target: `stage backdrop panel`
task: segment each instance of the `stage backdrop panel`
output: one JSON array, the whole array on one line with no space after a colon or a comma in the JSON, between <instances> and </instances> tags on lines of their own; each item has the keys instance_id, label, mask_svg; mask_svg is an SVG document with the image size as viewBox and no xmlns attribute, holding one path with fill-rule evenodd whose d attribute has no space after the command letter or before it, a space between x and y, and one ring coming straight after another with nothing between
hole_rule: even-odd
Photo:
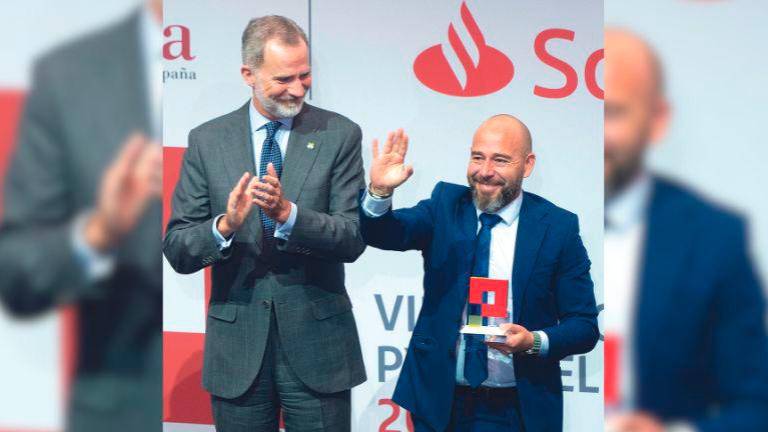
<instances>
[{"instance_id":1,"label":"stage backdrop panel","mask_svg":"<svg viewBox=\"0 0 768 432\"><path fill-rule=\"evenodd\" d=\"M537 167L523 187L579 214L584 243L590 255L598 302L602 304L603 143L602 62L603 1L564 2L551 0L414 2L405 0L366 2L346 0L258 2L201 0L165 0L166 55L164 77L164 143L166 147L166 176L174 175L190 129L210 119L229 112L245 103L250 95L239 74L241 32L250 18L271 13L290 16L310 34L313 86L308 102L346 115L362 126L365 168L370 165L371 139L384 137L386 132L402 126L412 138L408 156L416 174L395 194L395 207L410 206L429 195L436 182L441 180L464 184L472 134L483 120L496 113L513 113L532 129ZM422 267L420 254L385 252L369 248L358 261L347 266L347 289L353 303L369 380L353 390L353 431L408 431L407 413L389 401L422 300ZM164 317L166 369L166 411L166 431L202 431L199 408L207 396L192 386L198 385L207 288L204 274L180 276L164 263ZM602 430L603 406L602 341L593 352L562 361L565 402L566 431ZM439 50L449 59L447 66L439 61ZM449 37L449 25L455 29L455 37Z\"/></svg>"}]
</instances>

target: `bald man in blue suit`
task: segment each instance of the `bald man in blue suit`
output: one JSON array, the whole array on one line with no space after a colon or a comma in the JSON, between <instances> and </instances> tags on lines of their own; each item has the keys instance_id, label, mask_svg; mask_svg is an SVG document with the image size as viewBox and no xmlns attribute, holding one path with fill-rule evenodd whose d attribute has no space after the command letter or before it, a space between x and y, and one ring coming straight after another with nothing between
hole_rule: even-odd
<instances>
[{"instance_id":1,"label":"bald man in blue suit","mask_svg":"<svg viewBox=\"0 0 768 432\"><path fill-rule=\"evenodd\" d=\"M361 230L366 244L386 250L421 250L424 258L424 300L392 400L411 412L416 431L517 431L556 432L562 431L562 387L559 361L565 357L590 351L598 340L597 314L588 256L580 238L577 216L534 194L522 191L522 179L530 175L535 162L530 133L524 124L510 115L497 115L484 122L474 135L467 175L469 187L439 182L430 197L411 208L391 210L391 195L414 171L404 163L409 138L401 130L390 134L381 152L374 141L370 184L361 201ZM466 315L470 276L509 280L508 320L499 327L507 333L499 342L487 342L482 335L459 334Z\"/></svg>"},{"instance_id":2,"label":"bald man in blue suit","mask_svg":"<svg viewBox=\"0 0 768 432\"><path fill-rule=\"evenodd\" d=\"M768 430L768 338L766 334L765 295L749 256L745 223L741 217L701 197L689 188L650 171L644 164L646 151L663 137L670 120L670 107L664 92L661 64L650 45L626 29L608 28L605 34L606 61L605 126L605 233L606 336L619 340L617 400L606 408L606 420L612 432L762 432ZM729 161L730 166L738 166L736 159Z\"/></svg>"}]
</instances>

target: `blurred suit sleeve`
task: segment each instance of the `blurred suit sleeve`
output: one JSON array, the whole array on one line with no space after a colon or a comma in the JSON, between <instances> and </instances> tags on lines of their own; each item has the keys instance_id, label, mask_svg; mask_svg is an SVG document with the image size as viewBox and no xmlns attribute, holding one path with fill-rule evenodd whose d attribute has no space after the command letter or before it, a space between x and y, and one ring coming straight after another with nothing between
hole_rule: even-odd
<instances>
[{"instance_id":1,"label":"blurred suit sleeve","mask_svg":"<svg viewBox=\"0 0 768 432\"><path fill-rule=\"evenodd\" d=\"M549 343L547 357L561 360L570 355L588 352L593 349L599 338L599 332L597 320L598 311L596 307L592 281L590 273L591 264L579 233L579 224L577 216L573 215L569 220L568 237L559 258L555 276L556 280L554 285L559 324L543 329L549 339Z\"/></svg>"},{"instance_id":2,"label":"blurred suit sleeve","mask_svg":"<svg viewBox=\"0 0 768 432\"><path fill-rule=\"evenodd\" d=\"M164 240L163 251L171 266L180 274L190 274L229 257L232 248L220 248L213 233L213 224L216 217L211 214L210 198L208 194L208 184L195 129L189 133L188 147L184 154L180 176L172 198L172 213L168 223L167 230Z\"/></svg>"},{"instance_id":3,"label":"blurred suit sleeve","mask_svg":"<svg viewBox=\"0 0 768 432\"><path fill-rule=\"evenodd\" d=\"M750 260L745 224L739 219L729 218L720 222L718 230L712 230L719 236L709 246L719 257L718 261L722 266L717 270L718 278L717 297L713 300L710 324L714 326L712 333L712 348L715 354L713 359L711 376L720 401L717 413L695 422L696 430L701 432L752 431L768 431L768 338L766 330L764 293Z\"/></svg>"},{"instance_id":4,"label":"blurred suit sleeve","mask_svg":"<svg viewBox=\"0 0 768 432\"><path fill-rule=\"evenodd\" d=\"M330 181L329 204L327 213L309 208L297 203L297 214L288 240L278 242L278 249L285 252L296 253L342 262L354 262L363 252L366 246L360 234L357 196L359 191L364 185L364 174L361 150L362 131L355 125L350 129L334 163Z\"/></svg>"},{"instance_id":5,"label":"blurred suit sleeve","mask_svg":"<svg viewBox=\"0 0 768 432\"><path fill-rule=\"evenodd\" d=\"M12 313L23 315L43 312L59 304L75 301L85 296L96 295L100 288L98 282L88 275L87 267L78 257L72 237L78 209L74 208L67 159L72 156L68 151L67 134L57 113L66 108L66 101L56 94L54 71L56 66L44 61L35 65L32 84L26 100L18 133L17 145L5 180L3 214L0 227L0 294L5 304Z\"/></svg>"}]
</instances>

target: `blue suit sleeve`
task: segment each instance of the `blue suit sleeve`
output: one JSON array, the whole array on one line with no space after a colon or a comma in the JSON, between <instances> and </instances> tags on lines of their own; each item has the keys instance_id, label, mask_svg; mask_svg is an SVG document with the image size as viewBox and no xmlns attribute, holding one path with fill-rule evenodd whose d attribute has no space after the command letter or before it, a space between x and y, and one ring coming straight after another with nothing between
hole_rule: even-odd
<instances>
[{"instance_id":1,"label":"blue suit sleeve","mask_svg":"<svg viewBox=\"0 0 768 432\"><path fill-rule=\"evenodd\" d=\"M765 300L763 292L749 257L745 225L735 217L728 221L721 221L718 237L710 243L720 252L718 262L722 265L717 271L718 281L716 289L717 297L713 300L712 326L714 334L712 343L714 354L712 374L716 393L720 406L717 414L695 422L696 430L703 432L747 431L768 431L768 339L765 322Z\"/></svg>"},{"instance_id":2,"label":"blue suit sleeve","mask_svg":"<svg viewBox=\"0 0 768 432\"><path fill-rule=\"evenodd\" d=\"M556 270L554 286L558 315L559 324L544 329L549 339L547 358L562 359L571 355L589 352L593 349L599 338L597 319L598 314L595 301L593 283L589 274L591 265L579 233L578 218L573 214L568 238L560 254Z\"/></svg>"},{"instance_id":3,"label":"blue suit sleeve","mask_svg":"<svg viewBox=\"0 0 768 432\"><path fill-rule=\"evenodd\" d=\"M365 212L362 204L368 191L361 191L360 219L362 236L366 244L380 249L401 251L410 250L425 250L430 243L433 234L435 202L439 197L442 184L438 183L429 199L423 200L413 207L395 210L390 209L380 216L374 217Z\"/></svg>"}]
</instances>

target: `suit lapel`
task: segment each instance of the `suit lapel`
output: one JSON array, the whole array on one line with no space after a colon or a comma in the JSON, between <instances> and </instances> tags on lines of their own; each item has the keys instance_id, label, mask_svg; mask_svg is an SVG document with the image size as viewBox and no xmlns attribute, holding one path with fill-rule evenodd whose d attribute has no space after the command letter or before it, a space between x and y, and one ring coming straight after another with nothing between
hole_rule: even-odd
<instances>
[{"instance_id":1,"label":"suit lapel","mask_svg":"<svg viewBox=\"0 0 768 432\"><path fill-rule=\"evenodd\" d=\"M146 134L162 137L162 131L153 131L152 122L149 117L152 110L148 95L148 79L146 72L145 61L142 56L140 44L134 41L139 40L140 24L140 12L136 11L130 18L125 29L126 36L124 41L126 45L124 50L120 51L120 55L115 57L122 59L123 67L119 68L123 72L139 78L125 77L116 81L123 83L124 90L118 98L126 110L126 117L133 119Z\"/></svg>"},{"instance_id":2,"label":"suit lapel","mask_svg":"<svg viewBox=\"0 0 768 432\"><path fill-rule=\"evenodd\" d=\"M462 256L466 257L463 264L466 266L466 274L470 276L473 267L478 227L477 211L471 199L471 189L467 193L459 202L456 218L459 230L458 232L459 238L457 239L458 245L457 250L464 250L469 251ZM459 291L460 297L459 306L461 311L467 303L469 288L469 279L467 279L465 284L462 285L463 289Z\"/></svg>"},{"instance_id":3,"label":"suit lapel","mask_svg":"<svg viewBox=\"0 0 768 432\"><path fill-rule=\"evenodd\" d=\"M537 258L538 252L547 229L548 225L541 220L546 213L540 206L533 202L530 196L524 192L519 218L514 258L512 277L513 301L513 322L519 323L520 316L525 292Z\"/></svg>"},{"instance_id":4,"label":"suit lapel","mask_svg":"<svg viewBox=\"0 0 768 432\"><path fill-rule=\"evenodd\" d=\"M303 185L313 165L322 145L317 129L316 118L313 108L305 103L301 113L294 118L292 128L287 145L281 181L285 198L293 203L297 202Z\"/></svg>"},{"instance_id":5,"label":"suit lapel","mask_svg":"<svg viewBox=\"0 0 768 432\"><path fill-rule=\"evenodd\" d=\"M234 112L229 123L225 129L224 139L220 143L221 153L226 167L231 186L234 187L245 172L257 175L254 159L254 152L249 114L250 100L240 108ZM246 227L255 237L257 248L261 247L261 226L258 208L254 207L245 223Z\"/></svg>"},{"instance_id":6,"label":"suit lapel","mask_svg":"<svg viewBox=\"0 0 768 432\"><path fill-rule=\"evenodd\" d=\"M285 198L295 203L300 195L301 188L313 165L322 144L316 132L316 126L315 117L311 107L305 104L301 113L294 118L287 146L281 181ZM254 160L254 143L252 143L252 128L249 115L250 100L234 113L226 130L226 137L221 143L221 150L232 186L234 186L245 171L257 175L257 170ZM246 222L247 227L255 237L257 245L261 246L262 229L258 211L252 211Z\"/></svg>"},{"instance_id":7,"label":"suit lapel","mask_svg":"<svg viewBox=\"0 0 768 432\"><path fill-rule=\"evenodd\" d=\"M681 270L685 268L685 260L689 257L688 252L694 236L687 208L670 195L667 186L655 180L648 214L645 241L643 246L640 265L641 271L638 283L637 306L634 316L635 346L653 346L658 335L663 332L664 321L660 317L670 316L670 308L674 308L675 300L679 294L677 288L681 279L685 276ZM641 361L637 368L643 367ZM642 358L642 351L637 355Z\"/></svg>"},{"instance_id":8,"label":"suit lapel","mask_svg":"<svg viewBox=\"0 0 768 432\"><path fill-rule=\"evenodd\" d=\"M128 134L135 131L139 131L149 136L152 135L150 116L151 109L148 98L148 89L145 62L141 52L140 35L140 11L135 11L117 27L111 37L114 42L110 47L117 55L101 56L106 60L99 74L93 75L94 85L112 96L105 99L106 105L100 109L98 115L105 120L97 123L105 128L108 136L116 133L116 142L121 144ZM161 131L155 131L159 135Z\"/></svg>"}]
</instances>

